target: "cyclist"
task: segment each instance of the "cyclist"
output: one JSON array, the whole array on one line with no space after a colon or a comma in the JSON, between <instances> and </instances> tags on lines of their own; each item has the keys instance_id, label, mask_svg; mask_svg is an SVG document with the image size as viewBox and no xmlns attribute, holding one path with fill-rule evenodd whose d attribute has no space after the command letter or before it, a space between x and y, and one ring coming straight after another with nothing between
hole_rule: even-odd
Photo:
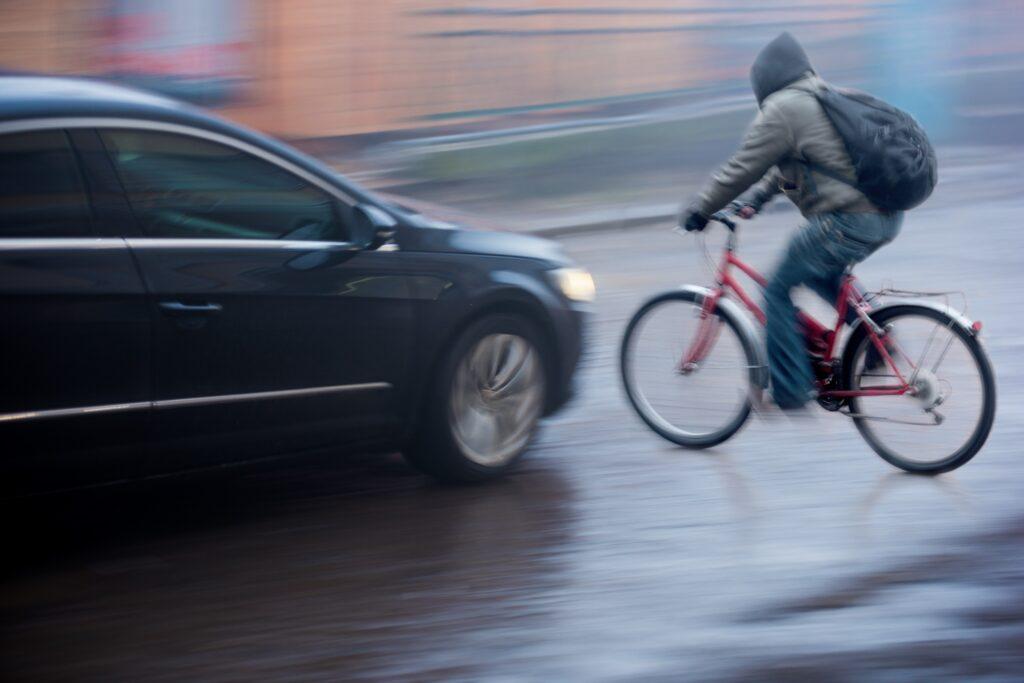
<instances>
[{"instance_id":1,"label":"cyclist","mask_svg":"<svg viewBox=\"0 0 1024 683\"><path fill-rule=\"evenodd\" d=\"M702 231L712 214L731 204L741 217L750 218L780 191L795 203L807 221L792 238L765 291L767 347L772 396L779 409L798 409L815 396L814 380L791 295L792 289L803 284L834 305L846 266L860 262L898 235L904 212L880 212L856 187L835 177L855 179L854 168L842 140L813 93L826 84L816 73L799 43L788 33L781 34L760 51L751 68L751 82L760 110L746 134L739 151L717 171L695 201L685 210L680 222L687 231ZM847 322L856 317L850 311Z\"/></svg>"}]
</instances>

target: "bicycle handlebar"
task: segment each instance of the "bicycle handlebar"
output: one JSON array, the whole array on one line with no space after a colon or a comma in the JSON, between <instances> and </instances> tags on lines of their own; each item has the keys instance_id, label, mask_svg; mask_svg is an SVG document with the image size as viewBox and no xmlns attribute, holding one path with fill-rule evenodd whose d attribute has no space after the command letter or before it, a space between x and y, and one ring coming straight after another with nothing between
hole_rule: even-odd
<instances>
[{"instance_id":1,"label":"bicycle handlebar","mask_svg":"<svg viewBox=\"0 0 1024 683\"><path fill-rule=\"evenodd\" d=\"M711 215L708 219L709 223L711 221L718 222L725 226L729 231L735 235L737 226L735 222L722 210ZM689 233L682 224L676 226L673 230L678 233L685 236Z\"/></svg>"},{"instance_id":2,"label":"bicycle handlebar","mask_svg":"<svg viewBox=\"0 0 1024 683\"><path fill-rule=\"evenodd\" d=\"M724 211L720 211L710 216L710 220L718 222L724 225L728 229L734 233L736 229L736 223L731 219L728 216Z\"/></svg>"}]
</instances>

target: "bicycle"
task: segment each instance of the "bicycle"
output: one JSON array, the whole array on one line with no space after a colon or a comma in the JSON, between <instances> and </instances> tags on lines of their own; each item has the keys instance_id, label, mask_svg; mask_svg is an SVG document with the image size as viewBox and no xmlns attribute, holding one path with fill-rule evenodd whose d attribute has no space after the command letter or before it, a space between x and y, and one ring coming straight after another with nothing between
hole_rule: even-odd
<instances>
[{"instance_id":1,"label":"bicycle","mask_svg":"<svg viewBox=\"0 0 1024 683\"><path fill-rule=\"evenodd\" d=\"M889 463L908 472L935 474L956 469L971 459L985 443L994 421L996 399L993 367L979 339L983 324L929 298L951 294L889 290L865 294L847 267L836 303L837 322L828 328L802 310L798 315L816 380L817 402L828 411L847 414L872 449ZM718 445L739 432L769 383L766 352L755 322L764 325L766 316L732 273L734 266L763 289L767 279L737 256L737 224L722 212L711 217L730 231L724 253L716 268L714 288L687 285L654 296L643 303L627 325L620 350L620 371L629 401L644 422L660 436L683 447L698 449ZM875 305L884 295L927 297L918 304L904 301ZM840 345L847 311L854 310L856 318ZM680 408L678 402L690 398L696 405ZM893 431L912 426L907 436ZM950 412L963 407L964 414Z\"/></svg>"}]
</instances>

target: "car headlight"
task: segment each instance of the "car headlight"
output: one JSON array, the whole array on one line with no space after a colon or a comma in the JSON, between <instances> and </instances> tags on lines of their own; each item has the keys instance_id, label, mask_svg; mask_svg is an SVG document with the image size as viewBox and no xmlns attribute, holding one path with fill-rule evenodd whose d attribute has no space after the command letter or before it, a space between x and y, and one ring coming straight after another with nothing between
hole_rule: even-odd
<instances>
[{"instance_id":1,"label":"car headlight","mask_svg":"<svg viewBox=\"0 0 1024 683\"><path fill-rule=\"evenodd\" d=\"M580 302L592 302L597 294L593 278L589 272L582 268L570 267L572 268L561 268L550 271L551 276L560 291L570 300Z\"/></svg>"}]
</instances>

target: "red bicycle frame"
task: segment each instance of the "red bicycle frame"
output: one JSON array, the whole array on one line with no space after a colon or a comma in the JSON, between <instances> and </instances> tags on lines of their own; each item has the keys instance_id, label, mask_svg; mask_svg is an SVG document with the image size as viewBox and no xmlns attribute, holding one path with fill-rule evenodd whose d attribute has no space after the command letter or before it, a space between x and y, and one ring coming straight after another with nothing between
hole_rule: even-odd
<instances>
[{"instance_id":1,"label":"red bicycle frame","mask_svg":"<svg viewBox=\"0 0 1024 683\"><path fill-rule=\"evenodd\" d=\"M835 305L837 320L833 328L828 328L803 311L798 311L798 321L812 338L826 340L822 362L832 364L838 339L848 311L852 308L865 327L873 345L899 382L898 386L885 386L856 390L824 388L819 380L819 397L836 399L865 396L896 396L912 393L913 389L898 368L883 339L885 332L869 316L871 308L861 294L853 275L848 270L843 279ZM767 286L767 280L756 270L735 255L735 230L730 225L730 234L724 255L717 269L716 285L704 300L701 312L701 320L695 340L685 354L680 366L684 370L697 368L714 344L720 326L713 314L720 298L730 293L743 304L763 326L766 322L765 313L751 298L731 272L732 266L736 267L763 289ZM896 348L913 370L914 365L902 350ZM896 346L894 340L889 340L890 345Z\"/></svg>"}]
</instances>

